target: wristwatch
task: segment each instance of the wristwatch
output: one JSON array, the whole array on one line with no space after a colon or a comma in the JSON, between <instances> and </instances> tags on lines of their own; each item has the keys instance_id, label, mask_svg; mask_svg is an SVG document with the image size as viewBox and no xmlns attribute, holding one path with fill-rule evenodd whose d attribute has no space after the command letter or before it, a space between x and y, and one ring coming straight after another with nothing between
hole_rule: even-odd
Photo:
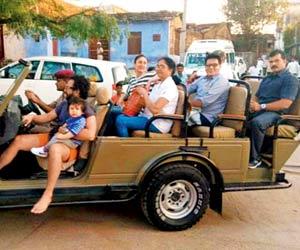
<instances>
[{"instance_id":1,"label":"wristwatch","mask_svg":"<svg viewBox=\"0 0 300 250\"><path fill-rule=\"evenodd\" d=\"M260 106L261 110L265 110L267 105L263 103L264 104L260 104Z\"/></svg>"}]
</instances>

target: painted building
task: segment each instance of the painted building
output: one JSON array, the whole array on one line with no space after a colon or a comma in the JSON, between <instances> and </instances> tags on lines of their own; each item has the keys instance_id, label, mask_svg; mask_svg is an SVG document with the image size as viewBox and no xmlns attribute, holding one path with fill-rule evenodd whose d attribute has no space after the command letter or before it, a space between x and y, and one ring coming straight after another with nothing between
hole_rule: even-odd
<instances>
[{"instance_id":1,"label":"painted building","mask_svg":"<svg viewBox=\"0 0 300 250\"><path fill-rule=\"evenodd\" d=\"M142 53L149 59L149 66L155 65L158 58L169 55L174 57L179 56L179 33L178 29L182 23L180 13L177 12L161 11L159 12L131 13L122 13L114 15L118 20L120 29L122 34L119 40L110 42L110 60L115 61L121 61L126 63L127 67L132 68L135 56Z\"/></svg>"},{"instance_id":2,"label":"painted building","mask_svg":"<svg viewBox=\"0 0 300 250\"><path fill-rule=\"evenodd\" d=\"M186 47L187 49L194 40L213 39L217 39L232 40L232 37L230 28L230 24L226 22L222 22L220 23L216 23L202 24L196 25L198 24L187 24L186 39Z\"/></svg>"}]
</instances>

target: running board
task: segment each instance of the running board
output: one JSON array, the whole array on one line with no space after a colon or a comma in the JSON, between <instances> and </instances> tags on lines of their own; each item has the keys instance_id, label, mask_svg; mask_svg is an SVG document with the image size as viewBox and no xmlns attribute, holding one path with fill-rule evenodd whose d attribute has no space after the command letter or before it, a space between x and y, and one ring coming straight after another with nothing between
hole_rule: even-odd
<instances>
[{"instance_id":1,"label":"running board","mask_svg":"<svg viewBox=\"0 0 300 250\"><path fill-rule=\"evenodd\" d=\"M243 183L239 183L225 184L224 187L224 192L244 191L261 190L281 189L288 188L292 186L292 183L291 183L285 179L283 181L279 182L259 182Z\"/></svg>"}]
</instances>

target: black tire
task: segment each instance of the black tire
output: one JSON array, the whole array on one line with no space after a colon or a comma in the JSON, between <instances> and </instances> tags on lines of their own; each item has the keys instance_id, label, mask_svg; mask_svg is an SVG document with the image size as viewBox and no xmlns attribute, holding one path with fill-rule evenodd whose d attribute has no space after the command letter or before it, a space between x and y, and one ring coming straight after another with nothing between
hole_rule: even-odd
<instances>
[{"instance_id":1,"label":"black tire","mask_svg":"<svg viewBox=\"0 0 300 250\"><path fill-rule=\"evenodd\" d=\"M208 206L210 197L209 188L209 183L201 172L197 169L187 164L181 163L178 163L166 166L154 173L150 180L146 185L142 194L141 200L141 204L144 215L150 223L162 230L173 231L183 230L191 227L198 222L205 212Z\"/></svg>"}]
</instances>

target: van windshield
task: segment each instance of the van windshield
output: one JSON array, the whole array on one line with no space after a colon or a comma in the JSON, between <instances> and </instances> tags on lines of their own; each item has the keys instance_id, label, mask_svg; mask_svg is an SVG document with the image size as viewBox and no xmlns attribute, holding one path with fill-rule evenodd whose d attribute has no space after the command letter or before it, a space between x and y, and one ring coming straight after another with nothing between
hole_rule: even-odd
<instances>
[{"instance_id":1,"label":"van windshield","mask_svg":"<svg viewBox=\"0 0 300 250\"><path fill-rule=\"evenodd\" d=\"M205 63L206 53L188 53L186 59L185 63L185 67L190 68L202 66L205 66Z\"/></svg>"}]
</instances>

